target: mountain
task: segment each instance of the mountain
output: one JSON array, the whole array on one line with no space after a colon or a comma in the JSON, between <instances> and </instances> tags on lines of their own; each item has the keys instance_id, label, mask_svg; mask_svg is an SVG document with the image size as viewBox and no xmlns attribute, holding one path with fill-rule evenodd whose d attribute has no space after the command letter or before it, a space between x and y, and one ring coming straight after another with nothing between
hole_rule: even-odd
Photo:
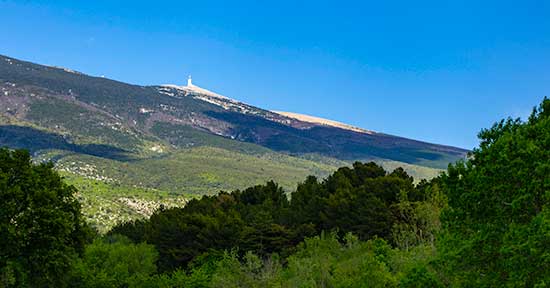
<instances>
[{"instance_id":1,"label":"mountain","mask_svg":"<svg viewBox=\"0 0 550 288\"><path fill-rule=\"evenodd\" d=\"M187 86L168 85L140 86L88 75L65 68L40 65L0 55L0 146L29 149L37 161L49 160L55 162L57 169L79 188L84 207L99 223L146 215L161 203L165 205L176 205L195 195L247 187L273 179L289 190L308 175L325 176L339 166L343 166L357 160L374 160L388 167L402 166L417 178L432 177L449 163L464 157L468 151L458 148L427 143L380 133L310 116L271 111L255 107L204 89L189 82ZM119 215L112 219L113 210Z\"/></svg>"}]
</instances>

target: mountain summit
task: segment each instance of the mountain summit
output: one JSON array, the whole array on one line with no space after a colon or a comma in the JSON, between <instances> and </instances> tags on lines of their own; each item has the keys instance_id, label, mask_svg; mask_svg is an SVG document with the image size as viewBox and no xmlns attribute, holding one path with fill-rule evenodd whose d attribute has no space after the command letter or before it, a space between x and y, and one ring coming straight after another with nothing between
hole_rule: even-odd
<instances>
[{"instance_id":1,"label":"mountain summit","mask_svg":"<svg viewBox=\"0 0 550 288\"><path fill-rule=\"evenodd\" d=\"M192 78L193 77L189 76L187 82L187 86L180 86L172 84L168 84L162 85L163 87L179 89L185 91L190 94L199 95L201 95L213 97L224 99L229 99L229 98L208 90L195 85L192 82Z\"/></svg>"}]
</instances>

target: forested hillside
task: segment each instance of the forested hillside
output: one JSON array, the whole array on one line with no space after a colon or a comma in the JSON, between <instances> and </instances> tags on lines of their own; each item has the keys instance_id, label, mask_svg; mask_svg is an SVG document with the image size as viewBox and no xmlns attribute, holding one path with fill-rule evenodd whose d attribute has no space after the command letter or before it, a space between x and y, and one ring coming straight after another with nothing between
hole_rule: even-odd
<instances>
[{"instance_id":1,"label":"forested hillside","mask_svg":"<svg viewBox=\"0 0 550 288\"><path fill-rule=\"evenodd\" d=\"M5 236L0 239L0 283L5 287L360 287L547 287L550 282L548 249L550 241L549 199L550 151L550 100L545 99L527 121L506 119L479 133L481 144L467 159L449 166L445 173L429 181L416 181L401 168L387 171L374 162L364 163L357 162L351 167L342 167L326 178L306 177L289 196L274 182L190 200L185 207L161 207L149 218L117 225L105 235L96 235L82 220L79 206L74 197L75 188L66 185L49 164L32 164L28 152L0 150L0 190L2 194L0 232Z\"/></svg>"}]
</instances>

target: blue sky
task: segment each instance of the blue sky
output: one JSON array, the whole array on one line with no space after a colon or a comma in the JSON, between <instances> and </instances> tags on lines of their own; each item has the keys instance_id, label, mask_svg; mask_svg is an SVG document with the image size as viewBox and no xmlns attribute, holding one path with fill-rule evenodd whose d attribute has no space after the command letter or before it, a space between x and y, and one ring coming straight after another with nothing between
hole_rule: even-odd
<instances>
[{"instance_id":1,"label":"blue sky","mask_svg":"<svg viewBox=\"0 0 550 288\"><path fill-rule=\"evenodd\" d=\"M225 95L263 108L315 115L378 131L426 141L469 148L476 147L478 131L504 117L524 117L546 96L550 96L550 1L285 1L63 1L0 1L0 54L44 64L63 66L86 73L138 84L184 84L188 74L192 74L196 84Z\"/></svg>"}]
</instances>

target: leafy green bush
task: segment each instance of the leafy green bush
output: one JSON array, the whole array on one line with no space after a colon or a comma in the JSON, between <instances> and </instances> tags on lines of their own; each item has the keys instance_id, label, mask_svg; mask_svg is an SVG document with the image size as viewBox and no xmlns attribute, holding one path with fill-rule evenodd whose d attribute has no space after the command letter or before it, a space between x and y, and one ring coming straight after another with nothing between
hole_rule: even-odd
<instances>
[{"instance_id":1,"label":"leafy green bush","mask_svg":"<svg viewBox=\"0 0 550 288\"><path fill-rule=\"evenodd\" d=\"M155 263L158 258L158 253L153 246L144 243L136 244L131 243L128 239L122 236L115 235L110 237L96 239L93 243L87 246L82 257L74 266L72 274L71 285L74 287L136 287L142 287L142 282L147 280L157 271Z\"/></svg>"},{"instance_id":2,"label":"leafy green bush","mask_svg":"<svg viewBox=\"0 0 550 288\"><path fill-rule=\"evenodd\" d=\"M288 258L288 266L283 273L282 287L391 287L396 285L396 280L390 271L387 261L391 252L390 246L384 241L379 239L366 242L360 242L350 234L347 235L345 243L339 242L336 233L331 233L307 239L298 247L298 252Z\"/></svg>"},{"instance_id":3,"label":"leafy green bush","mask_svg":"<svg viewBox=\"0 0 550 288\"><path fill-rule=\"evenodd\" d=\"M550 101L546 98L526 122L509 119L497 123L490 129L483 130L479 135L481 142L480 147L474 150L468 162L460 162L449 167L448 173L442 177L444 191L449 198L449 208L444 211L442 218L444 232L439 241L441 269L446 272L446 282L453 285L469 287L531 287L549 284L550 259L548 252L550 242L548 209L550 205Z\"/></svg>"}]
</instances>

